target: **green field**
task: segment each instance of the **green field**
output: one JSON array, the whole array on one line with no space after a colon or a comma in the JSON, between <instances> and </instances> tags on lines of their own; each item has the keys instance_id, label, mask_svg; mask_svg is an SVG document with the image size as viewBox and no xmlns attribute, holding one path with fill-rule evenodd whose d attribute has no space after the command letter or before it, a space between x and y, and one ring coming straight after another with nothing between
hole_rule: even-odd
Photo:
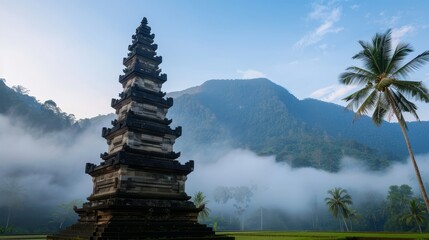
<instances>
[{"instance_id":1,"label":"green field","mask_svg":"<svg viewBox=\"0 0 429 240\"><path fill-rule=\"evenodd\" d=\"M16 239L23 240L35 240L46 239L46 235L0 235L0 239L3 240L9 239L18 240Z\"/></svg>"},{"instance_id":2,"label":"green field","mask_svg":"<svg viewBox=\"0 0 429 240\"><path fill-rule=\"evenodd\" d=\"M283 232L261 231L256 231L252 232L223 232L218 235L223 235L234 236L236 240L290 240L294 239L299 240L322 239L349 240L374 240L381 239L379 240L417 239L429 239L429 233L420 234L416 233L349 233L327 232ZM8 239L13 240L29 240L46 239L46 235L0 235L0 240L4 240Z\"/></svg>"},{"instance_id":3,"label":"green field","mask_svg":"<svg viewBox=\"0 0 429 240\"><path fill-rule=\"evenodd\" d=\"M283 232L261 231L256 231L254 232L227 232L221 233L230 236L234 236L236 240L290 240L294 239L298 240L321 239L336 239L340 240L345 239L368 240L385 239L383 240L394 239L429 239L429 233L420 234L416 233L370 233L358 232L350 233L328 232Z\"/></svg>"}]
</instances>

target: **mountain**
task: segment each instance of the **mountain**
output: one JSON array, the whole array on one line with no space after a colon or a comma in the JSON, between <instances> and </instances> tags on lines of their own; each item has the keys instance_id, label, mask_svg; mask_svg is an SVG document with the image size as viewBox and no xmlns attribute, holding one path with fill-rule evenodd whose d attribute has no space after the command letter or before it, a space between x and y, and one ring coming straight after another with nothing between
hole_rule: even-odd
<instances>
[{"instance_id":1,"label":"mountain","mask_svg":"<svg viewBox=\"0 0 429 240\"><path fill-rule=\"evenodd\" d=\"M354 113L346 110L341 106L312 99L299 100L285 89L273 83L267 79L254 79L252 80L210 80L198 87L169 95L175 97L175 102L169 113L169 117L173 119L173 124L183 126L183 136L179 138L176 146L183 152L197 152L201 150L207 152L206 148L214 148L218 150L225 148L247 148L261 155L275 155L278 162L286 162L295 167L314 167L330 171L337 171L340 167L340 161L345 155L359 160L371 170L385 169L391 162L404 160L408 154L399 126L395 123L384 122L380 128L375 127L368 116L354 121ZM429 131L429 122L409 123L411 141L416 153L427 153L429 148L429 142L424 140L424 133ZM202 154L203 157L210 158L210 154Z\"/></svg>"},{"instance_id":2,"label":"mountain","mask_svg":"<svg viewBox=\"0 0 429 240\"><path fill-rule=\"evenodd\" d=\"M261 155L275 155L278 162L286 162L295 167L313 167L330 171L338 171L343 157L348 156L356 159L373 171L387 168L393 162L404 161L408 154L399 126L395 123L384 122L380 127L376 128L369 117L362 117L354 122L354 113L346 110L341 106L313 99L299 100L285 89L265 78L249 80L210 80L199 86L166 95L176 99L167 116L173 119L173 127L179 125L183 127L183 135L177 141L175 149L182 152L183 158L192 158L209 161L234 148L242 148L249 149ZM0 81L0 114L14 119L14 123L35 130L39 134L64 130L70 132L70 142L77 137L79 133L87 129L99 130L95 126L110 126L109 121L114 118L113 114L75 121L73 115L64 113L52 100L41 103L28 94L27 90L21 86L7 87L4 81ZM415 154L429 153L429 142L426 135L429 131L429 122L410 122L409 127L409 135Z\"/></svg>"},{"instance_id":3,"label":"mountain","mask_svg":"<svg viewBox=\"0 0 429 240\"><path fill-rule=\"evenodd\" d=\"M13 117L15 123L22 123L23 126L35 129L41 132L47 132L68 129L78 126L73 126L75 122L74 116L63 113L53 100L49 100L42 103L38 102L35 97L28 95L28 90L21 86L15 86L11 88L6 85L4 79L0 79L0 114Z\"/></svg>"}]
</instances>

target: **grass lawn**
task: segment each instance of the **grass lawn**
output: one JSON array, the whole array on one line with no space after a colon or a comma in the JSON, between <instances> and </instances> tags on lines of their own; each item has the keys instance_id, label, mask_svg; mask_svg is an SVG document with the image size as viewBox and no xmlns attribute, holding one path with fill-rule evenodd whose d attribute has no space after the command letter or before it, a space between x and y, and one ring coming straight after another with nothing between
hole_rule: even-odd
<instances>
[{"instance_id":1,"label":"grass lawn","mask_svg":"<svg viewBox=\"0 0 429 240\"><path fill-rule=\"evenodd\" d=\"M46 235L0 235L0 240L4 240L8 239L15 240L38 240L42 239L46 240Z\"/></svg>"},{"instance_id":2,"label":"grass lawn","mask_svg":"<svg viewBox=\"0 0 429 240\"><path fill-rule=\"evenodd\" d=\"M229 236L234 236L236 240L290 240L294 239L298 240L321 239L330 239L345 240L349 239L364 240L371 240L382 239L386 240L393 239L391 240L400 239L429 239L429 233L418 234L418 233L372 233L358 232L350 233L328 232L283 232L261 231L255 231L253 232L223 232L218 234L225 234Z\"/></svg>"},{"instance_id":3,"label":"grass lawn","mask_svg":"<svg viewBox=\"0 0 429 240\"><path fill-rule=\"evenodd\" d=\"M403 239L401 240L414 239L429 239L429 233L417 234L419 233L371 233L359 232L349 233L327 232L283 232L261 231L254 231L252 232L220 232L217 234L222 235L234 236L236 240L291 240L295 239L298 240L323 239L346 240L396 240ZM0 235L0 240L37 240L46 239L46 235Z\"/></svg>"}]
</instances>

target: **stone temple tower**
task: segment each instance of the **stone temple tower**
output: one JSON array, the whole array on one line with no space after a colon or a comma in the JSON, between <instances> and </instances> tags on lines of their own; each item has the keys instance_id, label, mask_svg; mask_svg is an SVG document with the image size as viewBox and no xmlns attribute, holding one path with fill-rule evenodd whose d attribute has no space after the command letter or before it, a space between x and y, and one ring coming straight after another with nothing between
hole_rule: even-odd
<instances>
[{"instance_id":1,"label":"stone temple tower","mask_svg":"<svg viewBox=\"0 0 429 240\"><path fill-rule=\"evenodd\" d=\"M47 239L89 239L93 240L120 239L216 239L230 240L234 238L223 236L216 236L212 229L197 223L197 215L203 208L196 208L185 191L185 183L188 174L192 172L194 167L193 161L182 164L176 160L181 154L173 151L173 145L176 139L181 136L181 126L173 129L169 126L172 121L166 118L167 111L173 104L173 98L164 98L165 94L161 90L162 85L167 79L167 75L161 73L159 66L162 61L162 57L156 55L157 46L154 42L154 37L145 17L132 37L132 44L128 46L129 54L123 59L124 73L118 77L123 89L119 95L120 99L112 99L111 105L116 111L117 118L112 122L112 128L103 128L102 135L107 141L108 151L101 155L102 162L98 165L87 163L86 168L86 173L93 177L93 191L81 208L75 209L79 216L78 222L70 227L52 236Z\"/></svg>"}]
</instances>

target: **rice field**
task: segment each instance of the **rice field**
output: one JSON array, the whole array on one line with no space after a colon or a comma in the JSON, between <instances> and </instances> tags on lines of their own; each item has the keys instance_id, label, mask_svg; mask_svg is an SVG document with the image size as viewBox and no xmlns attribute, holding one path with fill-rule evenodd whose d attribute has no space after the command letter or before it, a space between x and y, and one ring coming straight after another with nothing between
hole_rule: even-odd
<instances>
[{"instance_id":1,"label":"rice field","mask_svg":"<svg viewBox=\"0 0 429 240\"><path fill-rule=\"evenodd\" d=\"M46 239L46 235L0 235L0 240L33 240L37 240Z\"/></svg>"},{"instance_id":2,"label":"rice field","mask_svg":"<svg viewBox=\"0 0 429 240\"><path fill-rule=\"evenodd\" d=\"M234 236L236 240L309 240L313 239L330 240L398 240L421 239L429 239L429 233L425 233L421 234L417 233L387 233L381 232L377 233L357 232L350 233L328 232L284 232L262 231L255 231L251 232L220 232L219 235L223 235ZM37 240L46 239L46 235L0 235L0 240Z\"/></svg>"},{"instance_id":3,"label":"rice field","mask_svg":"<svg viewBox=\"0 0 429 240\"><path fill-rule=\"evenodd\" d=\"M389 233L381 232L377 233L357 232L350 233L330 232L283 232L261 231L255 231L253 232L224 232L219 234L224 234L230 236L234 236L236 240L290 240L294 239L299 240L322 239L349 240L347 239L354 240L395 240L404 239L402 240L411 239L429 239L429 233L425 233L421 234L417 233Z\"/></svg>"}]
</instances>

